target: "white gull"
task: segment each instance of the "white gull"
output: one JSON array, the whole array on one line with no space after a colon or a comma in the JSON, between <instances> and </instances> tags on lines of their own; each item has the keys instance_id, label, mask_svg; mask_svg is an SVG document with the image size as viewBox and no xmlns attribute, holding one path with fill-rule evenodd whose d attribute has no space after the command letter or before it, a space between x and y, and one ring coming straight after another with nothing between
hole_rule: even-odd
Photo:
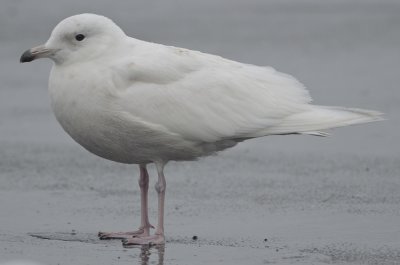
<instances>
[{"instance_id":1,"label":"white gull","mask_svg":"<svg viewBox=\"0 0 400 265\"><path fill-rule=\"evenodd\" d=\"M125 245L136 244L164 244L164 203L166 183L163 171L165 164L172 160L178 161L193 160L234 146L239 142L252 138L270 135L303 134L322 136L327 135L320 130L381 120L381 112L351 108L310 105L311 98L304 86L291 76L277 71L272 68L240 63L217 56L186 49L151 43L129 37L114 23L108 18L93 14L80 14L65 19L58 24L45 44L26 51L21 57L21 63L44 57L52 59L54 63L49 80L49 91L55 116L66 132L77 142L89 151L103 158L122 163L138 164L140 168L141 210L141 225L137 231L111 233L99 232L100 239L122 238ZM149 177L146 167L150 163L155 163L158 173L156 188L158 195L158 224L154 235L150 235L150 225L147 209L147 197Z\"/></svg>"}]
</instances>

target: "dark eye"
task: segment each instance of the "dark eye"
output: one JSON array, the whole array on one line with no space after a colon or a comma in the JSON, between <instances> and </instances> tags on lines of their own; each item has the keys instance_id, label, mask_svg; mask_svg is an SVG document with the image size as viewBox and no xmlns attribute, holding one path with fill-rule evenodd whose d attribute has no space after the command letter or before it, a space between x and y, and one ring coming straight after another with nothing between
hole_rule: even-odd
<instances>
[{"instance_id":1,"label":"dark eye","mask_svg":"<svg viewBox=\"0 0 400 265\"><path fill-rule=\"evenodd\" d=\"M75 38L77 41L81 41L86 38L85 37L83 34L82 34L77 34L75 37Z\"/></svg>"}]
</instances>

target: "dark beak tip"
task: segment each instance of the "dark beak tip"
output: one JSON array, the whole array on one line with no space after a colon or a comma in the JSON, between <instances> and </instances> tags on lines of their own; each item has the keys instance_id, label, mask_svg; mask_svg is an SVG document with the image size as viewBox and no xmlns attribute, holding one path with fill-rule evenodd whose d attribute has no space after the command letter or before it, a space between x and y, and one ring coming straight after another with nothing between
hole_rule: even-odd
<instances>
[{"instance_id":1,"label":"dark beak tip","mask_svg":"<svg viewBox=\"0 0 400 265\"><path fill-rule=\"evenodd\" d=\"M35 56L30 52L32 51L28 50L24 52L20 58L20 63L30 62L34 60L35 58Z\"/></svg>"}]
</instances>

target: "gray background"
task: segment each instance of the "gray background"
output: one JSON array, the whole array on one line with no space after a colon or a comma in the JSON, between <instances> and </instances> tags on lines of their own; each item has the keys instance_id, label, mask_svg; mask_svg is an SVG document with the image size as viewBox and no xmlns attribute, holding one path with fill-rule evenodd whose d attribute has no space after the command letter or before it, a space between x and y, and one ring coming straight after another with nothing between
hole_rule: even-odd
<instances>
[{"instance_id":1,"label":"gray background","mask_svg":"<svg viewBox=\"0 0 400 265\"><path fill-rule=\"evenodd\" d=\"M165 0L153 1L54 1L2 0L0 12L0 261L24 258L48 264L183 264L400 264L400 166L398 137L400 126L400 72L400 1L378 0L325 1L309 0L258 1L216 0L190 1ZM381 110L389 121L334 130L332 137L276 136L248 141L215 157L203 159L198 162L171 163L167 166L166 249L146 248L123 249L119 241L98 241L95 236L98 230L128 230L136 228L139 222L139 191L136 183L138 172L136 167L117 164L98 158L86 152L65 134L55 120L50 110L46 87L51 63L44 60L22 65L18 63L19 57L24 50L45 42L54 26L65 17L82 12L100 13L111 18L129 35L144 40L209 52L242 62L272 66L281 71L294 75L308 87L316 104L347 106ZM156 193L150 190L151 221L155 224ZM199 236L197 242L191 239L193 235Z\"/></svg>"}]
</instances>

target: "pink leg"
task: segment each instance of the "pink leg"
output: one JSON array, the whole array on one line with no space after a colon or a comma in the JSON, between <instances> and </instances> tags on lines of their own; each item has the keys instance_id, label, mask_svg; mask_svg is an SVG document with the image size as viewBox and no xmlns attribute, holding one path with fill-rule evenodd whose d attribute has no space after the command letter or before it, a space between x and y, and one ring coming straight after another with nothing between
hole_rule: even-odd
<instances>
[{"instance_id":1,"label":"pink leg","mask_svg":"<svg viewBox=\"0 0 400 265\"><path fill-rule=\"evenodd\" d=\"M150 227L155 228L149 223L148 214L148 198L149 176L145 165L140 165L140 175L139 184L141 192L141 224L138 230L134 231L126 232L99 232L98 236L101 239L122 239L134 237L149 236Z\"/></svg>"},{"instance_id":2,"label":"pink leg","mask_svg":"<svg viewBox=\"0 0 400 265\"><path fill-rule=\"evenodd\" d=\"M126 246L132 245L157 244L164 244L164 206L165 196L166 184L165 177L163 171L164 167L164 163L156 163L158 174L158 181L155 186L155 188L158 194L158 224L154 235L150 236L144 236L133 238L127 238L123 240L123 245Z\"/></svg>"},{"instance_id":3,"label":"pink leg","mask_svg":"<svg viewBox=\"0 0 400 265\"><path fill-rule=\"evenodd\" d=\"M143 229L144 232L143 236L148 236L149 234L150 227L155 228L150 224L148 216L148 197L149 179L149 175L148 173L145 165L141 165L140 168L141 176L139 180L139 184L141 191L141 224L140 229Z\"/></svg>"}]
</instances>

